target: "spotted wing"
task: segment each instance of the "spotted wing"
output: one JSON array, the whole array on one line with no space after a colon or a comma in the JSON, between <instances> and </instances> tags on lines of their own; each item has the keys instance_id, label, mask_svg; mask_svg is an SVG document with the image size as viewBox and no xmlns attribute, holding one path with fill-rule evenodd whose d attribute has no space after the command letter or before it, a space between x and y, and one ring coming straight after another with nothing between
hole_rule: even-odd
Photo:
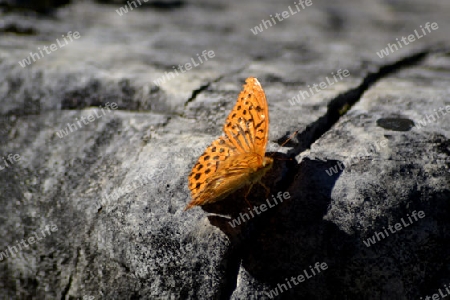
<instances>
[{"instance_id":1,"label":"spotted wing","mask_svg":"<svg viewBox=\"0 0 450 300\"><path fill-rule=\"evenodd\" d=\"M191 192L192 199L195 200L202 194L203 190L207 187L208 179L212 177L216 172L220 164L224 161L230 157L234 155L236 149L230 142L226 137L220 137L211 144L199 158L197 162L194 166L188 178L188 185Z\"/></svg>"},{"instance_id":2,"label":"spotted wing","mask_svg":"<svg viewBox=\"0 0 450 300\"><path fill-rule=\"evenodd\" d=\"M268 106L264 91L261 85L257 79L253 77L248 77L234 107L226 120L223 130L226 136L239 153L250 152L257 153L264 158L268 135L269 119Z\"/></svg>"},{"instance_id":3,"label":"spotted wing","mask_svg":"<svg viewBox=\"0 0 450 300\"><path fill-rule=\"evenodd\" d=\"M231 177L244 179L235 172L241 172L246 175L249 171L241 168L233 171L233 175L226 170L222 169L220 174L216 174L218 169L225 161L246 153L258 154L262 158L265 153L265 149L268 137L268 110L267 103L264 92L260 84L256 78L251 77L247 79L234 107L227 118L223 128L225 135L220 137L211 144L200 157L198 161L192 170L188 178L189 189L191 190L192 200L185 209L188 209L195 205L202 205L213 201L208 198L214 196L215 185L211 181L219 182L218 178L222 176L225 182L230 175L230 182L234 182ZM222 185L222 187L226 186L230 191L236 184ZM204 193L206 189L208 192Z\"/></svg>"}]
</instances>

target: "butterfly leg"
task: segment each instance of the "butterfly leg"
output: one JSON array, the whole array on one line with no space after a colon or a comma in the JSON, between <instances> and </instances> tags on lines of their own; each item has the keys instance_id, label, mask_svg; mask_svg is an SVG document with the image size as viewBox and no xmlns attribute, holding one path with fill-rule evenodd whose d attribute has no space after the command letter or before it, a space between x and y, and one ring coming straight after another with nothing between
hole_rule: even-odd
<instances>
[{"instance_id":1,"label":"butterfly leg","mask_svg":"<svg viewBox=\"0 0 450 300\"><path fill-rule=\"evenodd\" d=\"M257 182L266 190L266 198L268 197L270 193L270 189L260 181Z\"/></svg>"},{"instance_id":2,"label":"butterfly leg","mask_svg":"<svg viewBox=\"0 0 450 300\"><path fill-rule=\"evenodd\" d=\"M251 190L253 186L253 184L250 184L250 185L246 193L244 198L247 203L249 206L250 209L252 207L248 200L247 201L247 197Z\"/></svg>"}]
</instances>

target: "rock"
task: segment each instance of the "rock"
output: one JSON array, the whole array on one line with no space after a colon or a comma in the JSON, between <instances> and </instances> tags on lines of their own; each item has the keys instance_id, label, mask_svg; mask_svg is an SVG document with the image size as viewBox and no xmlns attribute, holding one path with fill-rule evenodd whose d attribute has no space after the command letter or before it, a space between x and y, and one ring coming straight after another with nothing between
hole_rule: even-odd
<instances>
[{"instance_id":1,"label":"rock","mask_svg":"<svg viewBox=\"0 0 450 300\"><path fill-rule=\"evenodd\" d=\"M128 3L98 4L88 2L76 3L56 10L52 18L3 11L0 23L0 138L3 142L0 154L0 202L3 206L0 247L0 295L6 299L72 299L271 299L277 291L282 299L412 299L443 292L450 282L448 221L450 190L449 95L448 4L441 1L381 4L368 1L313 1L304 7L271 2L181 1L154 3L124 9ZM271 194L256 184L247 200L256 207L278 198L277 204L252 218L241 191L214 205L182 211L190 199L186 178L199 155L221 133L223 123L248 76L257 76L266 92L270 114L269 154L276 160L272 171L263 179ZM282 21L270 19L285 10L291 15ZM411 35L417 37L407 45L400 40ZM8 155L18 155L20 160L8 163ZM280 147L296 130L298 134Z\"/></svg>"}]
</instances>

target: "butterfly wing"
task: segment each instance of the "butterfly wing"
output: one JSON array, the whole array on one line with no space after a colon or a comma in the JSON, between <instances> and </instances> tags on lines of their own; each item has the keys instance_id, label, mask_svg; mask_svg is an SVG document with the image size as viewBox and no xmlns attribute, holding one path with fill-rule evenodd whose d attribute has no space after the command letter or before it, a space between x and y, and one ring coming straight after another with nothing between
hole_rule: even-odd
<instances>
[{"instance_id":1,"label":"butterfly wing","mask_svg":"<svg viewBox=\"0 0 450 300\"><path fill-rule=\"evenodd\" d=\"M193 200L188 205L185 210L186 210L196 205L202 205L219 201L243 186L256 180L265 173L265 169L262 173L257 171L261 163L261 157L253 153L245 153L234 156L233 159L227 159L222 162L218 168L218 170L205 180L205 184L199 185L200 192L195 195L193 191Z\"/></svg>"},{"instance_id":2,"label":"butterfly wing","mask_svg":"<svg viewBox=\"0 0 450 300\"><path fill-rule=\"evenodd\" d=\"M252 160L254 155L257 161L252 163L252 171L259 166L261 160L256 157L264 157L266 145L268 137L268 108L265 94L260 84L256 78L248 77L234 107L228 116L223 128L225 135L220 137L211 144L201 156L188 177L189 185L193 199L184 210L186 210L195 205L201 205L219 200L213 198L220 198L239 188L245 182L250 173L248 163L244 161L249 158ZM243 156L237 164L229 160L242 154ZM251 154L248 158L245 154Z\"/></svg>"},{"instance_id":3,"label":"butterfly wing","mask_svg":"<svg viewBox=\"0 0 450 300\"><path fill-rule=\"evenodd\" d=\"M261 85L257 79L253 77L246 78L246 83L238 98L236 103L226 120L223 130L230 141L239 153L252 152L264 157L268 137L269 115L267 102L264 91Z\"/></svg>"},{"instance_id":4,"label":"butterfly wing","mask_svg":"<svg viewBox=\"0 0 450 300\"><path fill-rule=\"evenodd\" d=\"M235 153L235 149L226 137L220 137L211 144L199 158L197 162L194 166L188 178L188 184L193 200L197 199L202 193L206 187L208 183L208 178L215 174L220 164Z\"/></svg>"}]
</instances>

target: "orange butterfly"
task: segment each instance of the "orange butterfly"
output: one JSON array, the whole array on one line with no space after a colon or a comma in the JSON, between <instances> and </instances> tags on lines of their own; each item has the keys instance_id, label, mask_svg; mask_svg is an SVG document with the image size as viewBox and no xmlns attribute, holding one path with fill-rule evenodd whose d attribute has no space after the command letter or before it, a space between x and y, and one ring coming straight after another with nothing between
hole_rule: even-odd
<instances>
[{"instance_id":1,"label":"orange butterfly","mask_svg":"<svg viewBox=\"0 0 450 300\"><path fill-rule=\"evenodd\" d=\"M221 200L235 191L248 184L252 185L258 182L272 166L273 159L265 156L265 150L268 139L268 132L269 122L268 107L264 91L256 78L248 77L234 107L227 118L223 128L225 135L218 138L205 150L192 170L188 178L192 199L185 209L187 210L197 205L204 205Z\"/></svg>"}]
</instances>

